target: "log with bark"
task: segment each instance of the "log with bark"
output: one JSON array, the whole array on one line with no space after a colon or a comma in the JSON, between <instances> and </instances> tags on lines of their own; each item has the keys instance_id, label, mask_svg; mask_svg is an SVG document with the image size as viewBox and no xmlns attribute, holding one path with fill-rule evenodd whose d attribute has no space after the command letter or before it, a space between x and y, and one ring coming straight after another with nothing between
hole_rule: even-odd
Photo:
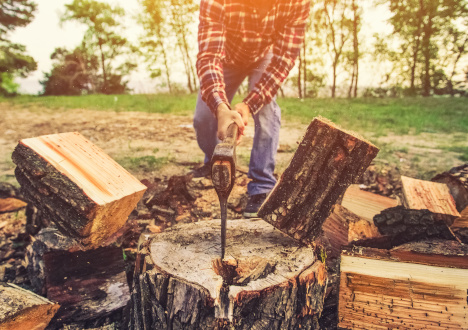
<instances>
[{"instance_id":1,"label":"log with bark","mask_svg":"<svg viewBox=\"0 0 468 330\"><path fill-rule=\"evenodd\" d=\"M259 210L258 215L277 228L294 238L306 242L311 242L320 235L322 224L329 215L334 204L344 193L349 185L357 182L360 176L369 165L378 152L378 148L362 138L353 133L342 130L329 121L323 118L315 118L309 126L304 137L290 163L273 190Z\"/></svg>"},{"instance_id":2,"label":"log with bark","mask_svg":"<svg viewBox=\"0 0 468 330\"><path fill-rule=\"evenodd\" d=\"M312 248L304 246L260 220L246 220L228 221L226 254L227 258L224 262L220 262L220 220L213 220L181 225L153 236L143 244L136 263L132 296L132 311L130 329L213 329L219 326L234 329L285 329L318 328L317 320L323 308L324 293L327 285L327 276L324 265L317 259Z\"/></svg>"},{"instance_id":3,"label":"log with bark","mask_svg":"<svg viewBox=\"0 0 468 330\"><path fill-rule=\"evenodd\" d=\"M401 199L402 203L406 208L416 210L428 210L444 221L449 225L453 224L454 219L460 216L460 215L456 208L455 202L447 185L442 183L420 180L402 176L402 194Z\"/></svg>"},{"instance_id":4,"label":"log with bark","mask_svg":"<svg viewBox=\"0 0 468 330\"><path fill-rule=\"evenodd\" d=\"M346 191L343 197L341 204L343 206L347 209L363 219L367 220L372 223L373 217L380 212L385 209L397 206L398 204L397 200L387 197L376 194L366 191L360 189L358 185L351 185Z\"/></svg>"},{"instance_id":5,"label":"log with bark","mask_svg":"<svg viewBox=\"0 0 468 330\"><path fill-rule=\"evenodd\" d=\"M62 306L53 321L54 324L60 324L64 322L89 320L107 315L125 306L129 302L130 294L124 264L122 248L111 244L99 248L82 251L78 242L61 234L57 229L51 226L43 229L34 237L34 241L27 249L28 272L32 286L37 293L44 295L49 299L57 302Z\"/></svg>"},{"instance_id":6,"label":"log with bark","mask_svg":"<svg viewBox=\"0 0 468 330\"><path fill-rule=\"evenodd\" d=\"M36 330L45 329L59 308L60 306L34 293L10 283L0 283L0 330L17 329L34 329Z\"/></svg>"},{"instance_id":7,"label":"log with bark","mask_svg":"<svg viewBox=\"0 0 468 330\"><path fill-rule=\"evenodd\" d=\"M432 241L412 242L398 247L390 251L356 246L348 248L341 256L341 271L339 309L339 327L350 329L387 329L391 328L406 329L410 328L425 329L468 329L468 319L467 293L468 287L468 248L455 241L434 240Z\"/></svg>"},{"instance_id":8,"label":"log with bark","mask_svg":"<svg viewBox=\"0 0 468 330\"><path fill-rule=\"evenodd\" d=\"M464 164L464 165L452 168L451 170L438 175L433 178L432 181L446 184L449 187L451 195L452 195L456 203L457 210L461 212L468 207L468 164Z\"/></svg>"},{"instance_id":9,"label":"log with bark","mask_svg":"<svg viewBox=\"0 0 468 330\"><path fill-rule=\"evenodd\" d=\"M22 187L23 194L31 203L39 209L44 217L53 221L64 234L79 239L84 246L96 247L107 238L121 228L145 191L146 187L101 150L78 133L62 133L21 140L15 149L12 156L13 160L17 166L15 172L18 181Z\"/></svg>"},{"instance_id":10,"label":"log with bark","mask_svg":"<svg viewBox=\"0 0 468 330\"><path fill-rule=\"evenodd\" d=\"M374 222L381 234L391 238L393 246L407 242L429 238L434 238L455 239L449 228L446 222L440 219L439 214L432 213L428 210L419 210L407 209L402 206L397 206L383 211L374 217Z\"/></svg>"}]
</instances>

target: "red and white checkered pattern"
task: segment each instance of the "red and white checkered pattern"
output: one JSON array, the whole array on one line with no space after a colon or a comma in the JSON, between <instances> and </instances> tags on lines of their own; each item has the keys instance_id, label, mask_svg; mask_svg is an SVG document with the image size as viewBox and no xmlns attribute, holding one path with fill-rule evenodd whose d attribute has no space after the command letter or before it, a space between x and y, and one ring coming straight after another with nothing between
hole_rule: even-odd
<instances>
[{"instance_id":1,"label":"red and white checkered pattern","mask_svg":"<svg viewBox=\"0 0 468 330\"><path fill-rule=\"evenodd\" d=\"M273 51L273 58L262 77L249 94L243 101L248 105L252 113L257 112L264 104L268 104L276 94L279 87L289 74L300 51L304 36L305 22L309 14L310 0L270 0L276 2L267 13L262 13L255 5L255 0L201 0L200 19L198 36L199 52L197 59L197 69L200 82L202 98L214 113L220 103L229 104L226 96L223 75L223 65L236 66L241 70L245 70L263 58L269 51Z\"/></svg>"}]
</instances>

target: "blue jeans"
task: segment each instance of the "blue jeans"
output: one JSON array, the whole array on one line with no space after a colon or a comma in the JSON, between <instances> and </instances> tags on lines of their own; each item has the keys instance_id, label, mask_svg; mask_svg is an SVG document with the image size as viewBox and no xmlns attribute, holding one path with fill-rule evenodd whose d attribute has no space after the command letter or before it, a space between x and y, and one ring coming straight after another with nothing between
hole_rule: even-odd
<instances>
[{"instance_id":1,"label":"blue jeans","mask_svg":"<svg viewBox=\"0 0 468 330\"><path fill-rule=\"evenodd\" d=\"M281 124L281 112L275 97L270 103L265 105L253 116L255 124L255 130L253 143L250 160L248 176L252 180L248 185L248 193L250 196L263 193L271 192L276 182L274 175L275 161L279 140L279 132ZM217 120L201 97L199 92L194 118L194 126L199 146L205 154L205 164L210 161L216 145L219 141L217 138ZM249 77L249 91L253 88L262 75L271 59L271 53L250 68L233 68L225 65L223 70L227 97L230 103L231 102L240 85L247 76Z\"/></svg>"}]
</instances>

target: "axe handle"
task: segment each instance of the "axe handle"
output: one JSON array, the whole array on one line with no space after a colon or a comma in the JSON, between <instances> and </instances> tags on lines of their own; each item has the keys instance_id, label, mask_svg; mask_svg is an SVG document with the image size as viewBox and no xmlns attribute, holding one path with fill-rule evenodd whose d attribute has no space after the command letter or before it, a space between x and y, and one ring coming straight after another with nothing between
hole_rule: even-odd
<instances>
[{"instance_id":1,"label":"axe handle","mask_svg":"<svg viewBox=\"0 0 468 330\"><path fill-rule=\"evenodd\" d=\"M223 140L223 144L224 143L235 146L237 144L238 130L238 126L236 123L232 123L228 126L225 139Z\"/></svg>"}]
</instances>

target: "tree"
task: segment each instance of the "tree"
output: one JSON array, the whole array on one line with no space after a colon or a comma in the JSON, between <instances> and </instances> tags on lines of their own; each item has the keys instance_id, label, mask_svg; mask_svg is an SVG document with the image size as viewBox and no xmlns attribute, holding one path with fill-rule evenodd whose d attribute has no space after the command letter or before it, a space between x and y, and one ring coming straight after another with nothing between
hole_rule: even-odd
<instances>
[{"instance_id":1,"label":"tree","mask_svg":"<svg viewBox=\"0 0 468 330\"><path fill-rule=\"evenodd\" d=\"M32 21L36 8L36 4L29 0L1 0L0 3L0 94L5 95L13 95L17 92L18 85L14 83L14 77L25 77L37 68L37 64L33 58L26 54L26 48L22 45L13 43L8 40L8 33L19 27L25 26Z\"/></svg>"},{"instance_id":2,"label":"tree","mask_svg":"<svg viewBox=\"0 0 468 330\"><path fill-rule=\"evenodd\" d=\"M74 20L86 25L88 29L85 34L83 42L89 49L90 53L94 48L100 56L100 63L102 74L100 81L97 86L96 91L106 94L110 94L121 93L125 91L127 82L123 81L123 77L129 74L137 65L127 58L122 58L129 54L134 50L125 37L120 36L118 29L120 25L119 20L124 16L124 12L122 8L117 6L113 7L108 4L99 2L94 0L73 0L72 3L65 5L66 10L61 19L64 22L70 20ZM117 67L119 61L123 62Z\"/></svg>"},{"instance_id":3,"label":"tree","mask_svg":"<svg viewBox=\"0 0 468 330\"><path fill-rule=\"evenodd\" d=\"M447 51L447 42L451 40L457 43L464 39L451 34L458 30L452 28L460 18L466 17L468 11L466 0L387 0L379 3L388 4L392 16L389 21L393 27L393 36L398 38L399 44L399 56L394 57L391 61L403 63L397 73L404 76L411 94L415 94L418 90L417 81L423 96L429 96L440 80L452 76L452 73L448 73L444 67L437 64ZM460 47L458 53L462 54L464 47ZM406 67L410 69L408 74Z\"/></svg>"},{"instance_id":4,"label":"tree","mask_svg":"<svg viewBox=\"0 0 468 330\"><path fill-rule=\"evenodd\" d=\"M169 37L169 33L164 11L164 5L162 0L140 0L142 11L139 16L139 23L143 26L145 33L140 43L141 47L140 52L145 58L147 66L152 78L155 78L161 75L164 70L167 85L170 93L173 91L170 76L170 69L167 49L169 49L167 42ZM162 59L163 71L161 68L159 59L162 55Z\"/></svg>"},{"instance_id":5,"label":"tree","mask_svg":"<svg viewBox=\"0 0 468 330\"><path fill-rule=\"evenodd\" d=\"M315 12L314 29L323 33L326 41L327 53L330 55L332 64L332 79L331 96L333 99L336 95L336 91L338 71L341 64L346 47L352 35L353 21L349 18L351 6L351 2L348 0L321 0L316 3L318 8Z\"/></svg>"},{"instance_id":6,"label":"tree","mask_svg":"<svg viewBox=\"0 0 468 330\"><path fill-rule=\"evenodd\" d=\"M79 95L93 93L95 92L98 79L99 61L98 56L87 53L86 49L83 45L70 52L62 48L57 48L51 56L51 58L54 62L51 72L45 74L45 78L41 83L43 86L43 95Z\"/></svg>"}]
</instances>

